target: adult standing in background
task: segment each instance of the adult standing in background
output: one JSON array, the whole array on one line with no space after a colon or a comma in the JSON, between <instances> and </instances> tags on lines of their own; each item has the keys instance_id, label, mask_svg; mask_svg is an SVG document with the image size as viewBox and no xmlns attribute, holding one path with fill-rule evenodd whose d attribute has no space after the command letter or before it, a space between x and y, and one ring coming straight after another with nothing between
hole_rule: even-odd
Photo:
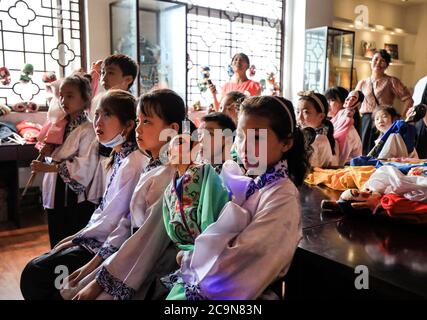
<instances>
[{"instance_id":1,"label":"adult standing in background","mask_svg":"<svg viewBox=\"0 0 427 320\"><path fill-rule=\"evenodd\" d=\"M362 117L362 121L361 136L363 148L363 154L367 154L374 145L375 138L374 135L375 129L372 123L372 113L377 106L382 105L393 105L395 98L398 98L403 104L402 114L405 115L409 108L413 107L413 100L409 91L399 79L395 77L387 75L385 72L391 61L391 55L385 50L379 50L374 55L371 61L371 68L372 72L370 77L361 81L357 84L356 89L362 91L365 97L360 110Z\"/></svg>"},{"instance_id":2,"label":"adult standing in background","mask_svg":"<svg viewBox=\"0 0 427 320\"><path fill-rule=\"evenodd\" d=\"M226 82L222 88L220 98L218 99L216 86L212 83L208 86L213 95L215 111L219 111L221 101L226 94L232 91L238 91L250 96L257 96L261 94L261 86L258 82L248 79L246 73L250 66L250 62L249 58L246 54L242 53L238 53L233 56L231 63L231 66L234 73L230 80L231 81Z\"/></svg>"}]
</instances>

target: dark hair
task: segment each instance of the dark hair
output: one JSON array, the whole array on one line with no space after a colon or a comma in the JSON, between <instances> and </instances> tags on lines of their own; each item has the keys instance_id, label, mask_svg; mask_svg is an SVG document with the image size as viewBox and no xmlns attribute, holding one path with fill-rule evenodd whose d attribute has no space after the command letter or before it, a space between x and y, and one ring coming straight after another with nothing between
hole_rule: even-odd
<instances>
[{"instance_id":1,"label":"dark hair","mask_svg":"<svg viewBox=\"0 0 427 320\"><path fill-rule=\"evenodd\" d=\"M286 159L288 163L288 169L290 177L296 186L301 185L310 168L309 157L309 148L305 141L303 133L296 125L295 113L292 102L281 97L263 96L246 98L242 104L241 114L249 115L257 117L262 117L269 120L269 126L277 136L280 141L284 141L288 139L293 139L293 146L283 155L282 159ZM283 105L277 99L288 107L289 113L285 110ZM294 131L292 133L290 128L293 127Z\"/></svg>"},{"instance_id":2,"label":"dark hair","mask_svg":"<svg viewBox=\"0 0 427 320\"><path fill-rule=\"evenodd\" d=\"M246 97L246 95L241 92L237 91L230 91L224 96L231 98L234 102L241 103Z\"/></svg>"},{"instance_id":3,"label":"dark hair","mask_svg":"<svg viewBox=\"0 0 427 320\"><path fill-rule=\"evenodd\" d=\"M245 59L245 62L249 65L250 65L250 61L249 58L246 54L242 53L237 53L232 57L231 64L232 64L234 60L237 56L241 56L244 61Z\"/></svg>"},{"instance_id":4,"label":"dark hair","mask_svg":"<svg viewBox=\"0 0 427 320\"><path fill-rule=\"evenodd\" d=\"M133 81L129 84L128 89L133 85L135 79L136 79L138 72L138 64L130 57L126 55L122 54L115 54L108 56L103 62L104 67L105 67L113 64L118 66L122 72L123 76L132 76Z\"/></svg>"},{"instance_id":5,"label":"dark hair","mask_svg":"<svg viewBox=\"0 0 427 320\"><path fill-rule=\"evenodd\" d=\"M185 104L183 100L178 94L173 91L169 89L157 89L142 95L138 100L137 106L137 110L146 116L152 116L153 113L168 124L177 123L179 124L179 133L182 133L182 122L186 117L186 109Z\"/></svg>"},{"instance_id":6,"label":"dark hair","mask_svg":"<svg viewBox=\"0 0 427 320\"><path fill-rule=\"evenodd\" d=\"M233 133L236 129L236 126L233 120L227 115L223 113L219 112L213 112L203 116L201 120L207 122L216 122L223 130L228 129L230 129Z\"/></svg>"},{"instance_id":7,"label":"dark hair","mask_svg":"<svg viewBox=\"0 0 427 320\"><path fill-rule=\"evenodd\" d=\"M376 54L378 53L386 62L388 67L391 62L391 55L386 51L388 50L382 49L380 50L378 50L374 53Z\"/></svg>"},{"instance_id":8,"label":"dark hair","mask_svg":"<svg viewBox=\"0 0 427 320\"><path fill-rule=\"evenodd\" d=\"M372 119L374 120L377 113L381 111L388 113L392 118L393 121L400 118L401 116L396 110L393 106L387 105L380 105L375 108L372 114Z\"/></svg>"},{"instance_id":9,"label":"dark hair","mask_svg":"<svg viewBox=\"0 0 427 320\"><path fill-rule=\"evenodd\" d=\"M124 126L130 121L134 121L134 126L126 140L131 142L136 143L135 129L136 125L136 100L134 96L128 92L123 90L113 89L108 91L102 95L99 101L99 108L103 111L118 118L120 123ZM114 161L113 155L107 165L107 169L111 167ZM114 155L114 152L111 154Z\"/></svg>"},{"instance_id":10,"label":"dark hair","mask_svg":"<svg viewBox=\"0 0 427 320\"><path fill-rule=\"evenodd\" d=\"M85 77L81 75L76 73L76 74L71 75L63 79L61 83L61 87L65 85L72 85L77 87L80 93L82 98L85 102L85 109L89 108L91 104L91 93L92 95L91 85L88 79Z\"/></svg>"},{"instance_id":11,"label":"dark hair","mask_svg":"<svg viewBox=\"0 0 427 320\"><path fill-rule=\"evenodd\" d=\"M349 91L343 87L337 86L338 87L333 87L328 89L325 93L324 95L327 100L338 100L342 103L344 103L349 93Z\"/></svg>"},{"instance_id":12,"label":"dark hair","mask_svg":"<svg viewBox=\"0 0 427 320\"><path fill-rule=\"evenodd\" d=\"M333 125L331 121L327 119L327 115L329 110L329 105L325 96L319 93L312 93L321 101L322 105L321 107L318 102L313 98L309 96L304 96L300 97L300 100L306 101L310 102L318 113L324 113L325 115L324 119L322 120L322 124L327 127L328 130L327 135L328 140L330 144L331 150L333 155L335 155L335 146L334 129Z\"/></svg>"}]
</instances>

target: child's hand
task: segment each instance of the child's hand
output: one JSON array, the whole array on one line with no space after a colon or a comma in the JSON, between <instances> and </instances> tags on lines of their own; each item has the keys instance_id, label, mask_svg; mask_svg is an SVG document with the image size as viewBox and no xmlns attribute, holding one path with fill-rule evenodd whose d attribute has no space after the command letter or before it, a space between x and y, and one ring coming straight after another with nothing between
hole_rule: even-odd
<instances>
[{"instance_id":1,"label":"child's hand","mask_svg":"<svg viewBox=\"0 0 427 320\"><path fill-rule=\"evenodd\" d=\"M54 252L59 252L68 248L75 246L75 244L71 241L73 240L69 240L67 241L58 243L52 250Z\"/></svg>"},{"instance_id":2,"label":"child's hand","mask_svg":"<svg viewBox=\"0 0 427 320\"><path fill-rule=\"evenodd\" d=\"M82 267L75 271L68 277L64 280L64 283L68 283L68 286L72 288L76 286L80 281L88 275L94 270L101 264L103 260L100 256L96 255L94 258Z\"/></svg>"},{"instance_id":3,"label":"child's hand","mask_svg":"<svg viewBox=\"0 0 427 320\"><path fill-rule=\"evenodd\" d=\"M57 165L53 165L44 163L40 161L34 160L33 160L31 164L31 167L32 173L37 173L42 172L46 173L47 172L58 172L58 170Z\"/></svg>"},{"instance_id":4,"label":"child's hand","mask_svg":"<svg viewBox=\"0 0 427 320\"><path fill-rule=\"evenodd\" d=\"M73 300L94 300L101 294L103 290L102 289L96 281L97 280L93 280L85 287L76 294L72 299Z\"/></svg>"},{"instance_id":5,"label":"child's hand","mask_svg":"<svg viewBox=\"0 0 427 320\"><path fill-rule=\"evenodd\" d=\"M97 61L93 63L92 62L91 73L94 72L98 72L96 73L101 74L101 70L103 61L101 60L99 60Z\"/></svg>"}]
</instances>

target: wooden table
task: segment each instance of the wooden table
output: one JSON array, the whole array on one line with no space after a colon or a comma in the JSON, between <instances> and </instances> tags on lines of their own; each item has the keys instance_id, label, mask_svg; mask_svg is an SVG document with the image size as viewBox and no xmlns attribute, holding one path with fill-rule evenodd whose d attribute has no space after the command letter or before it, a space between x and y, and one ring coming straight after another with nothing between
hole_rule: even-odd
<instances>
[{"instance_id":1,"label":"wooden table","mask_svg":"<svg viewBox=\"0 0 427 320\"><path fill-rule=\"evenodd\" d=\"M2 144L0 147L0 177L6 182L9 196L8 197L8 219L14 221L18 228L21 225L19 210L20 206L19 179L18 170L21 167L28 167L32 160L36 159L38 155L38 151L34 148L35 144L18 145L16 144Z\"/></svg>"},{"instance_id":2,"label":"wooden table","mask_svg":"<svg viewBox=\"0 0 427 320\"><path fill-rule=\"evenodd\" d=\"M328 214L322 214L320 208L321 199L335 199L340 193L329 189L315 188L303 186L300 190L302 209L302 219L303 237L296 252L291 268L285 278L286 282L286 298L291 300L314 299L367 299L390 298L396 299L421 298L427 298L427 227L410 225L370 215ZM369 289L356 289L355 280L359 273L355 273L356 266L366 266L369 273Z\"/></svg>"}]
</instances>

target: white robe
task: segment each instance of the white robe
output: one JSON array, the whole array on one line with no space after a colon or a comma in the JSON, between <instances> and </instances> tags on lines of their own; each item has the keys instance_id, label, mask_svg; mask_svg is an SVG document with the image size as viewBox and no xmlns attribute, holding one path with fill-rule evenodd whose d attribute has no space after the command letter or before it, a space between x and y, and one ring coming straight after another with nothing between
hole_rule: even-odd
<instances>
[{"instance_id":1,"label":"white robe","mask_svg":"<svg viewBox=\"0 0 427 320\"><path fill-rule=\"evenodd\" d=\"M96 136L91 122L88 121L81 124L72 131L61 145L54 150L51 156L52 160L58 163L65 163L67 169L70 175L70 178L86 188L85 192L78 193L78 203L82 202L86 200L92 200L87 197L87 188L92 181L99 160L97 144L94 143ZM48 209L54 209L54 205L56 188L56 181L58 173L51 172L44 174L42 189L43 199L43 206Z\"/></svg>"},{"instance_id":2,"label":"white robe","mask_svg":"<svg viewBox=\"0 0 427 320\"><path fill-rule=\"evenodd\" d=\"M409 155L408 153L406 145L401 135L399 134L393 133L390 134L377 158L380 159L398 158L402 157L407 158L413 158L418 159L418 155L415 148ZM377 138L376 143L380 140Z\"/></svg>"},{"instance_id":3,"label":"white robe","mask_svg":"<svg viewBox=\"0 0 427 320\"><path fill-rule=\"evenodd\" d=\"M326 135L322 134L317 134L315 140L312 145L313 152L310 158L310 163L312 167L325 167L334 166L338 165L338 149L337 144L335 150L335 155L332 154L332 149L330 145L329 141Z\"/></svg>"},{"instance_id":4,"label":"white robe","mask_svg":"<svg viewBox=\"0 0 427 320\"><path fill-rule=\"evenodd\" d=\"M88 250L96 254L100 254L99 251L102 250L103 254L108 255L118 249L110 244L105 243L109 235L117 226L120 220L129 213L129 207L131 199L139 178L144 169L148 163L148 157L144 155L141 151L137 149L124 158L116 174L110 182L110 179L112 174L111 169L107 176L107 188L104 194L103 204L98 207L94 212L87 226L82 230L79 233L73 241L84 247Z\"/></svg>"},{"instance_id":5,"label":"white robe","mask_svg":"<svg viewBox=\"0 0 427 320\"><path fill-rule=\"evenodd\" d=\"M427 178L420 176L407 176L400 172L398 168L388 165L384 165L376 170L365 184L363 188L383 194L394 193L402 196L412 201L417 201L427 203Z\"/></svg>"},{"instance_id":6,"label":"white robe","mask_svg":"<svg viewBox=\"0 0 427 320\"><path fill-rule=\"evenodd\" d=\"M87 284L94 279L101 268L106 268L108 276L116 280L110 282L116 285L111 288L103 287L105 291L100 296L99 299L123 299L130 298L121 293L125 291L134 293L138 291L138 298L144 298L147 292L149 284L156 275L156 271L166 270L169 272L170 258L163 258L170 242L164 226L162 208L164 191L173 178L175 170L168 166L161 166L142 174L135 189L130 206L130 215L124 215L115 230L110 233L108 241L121 248L105 260L102 265L80 281L76 288L62 290L61 295L66 299L70 299ZM131 235L132 228L138 228L137 232ZM115 292L114 296L106 292ZM176 262L174 254L172 263Z\"/></svg>"},{"instance_id":7,"label":"white robe","mask_svg":"<svg viewBox=\"0 0 427 320\"><path fill-rule=\"evenodd\" d=\"M342 150L340 148L339 153L339 165L342 166L346 163L350 162L350 160L356 157L358 157L362 155L362 143L359 135L357 131L353 125L349 130L345 141Z\"/></svg>"},{"instance_id":8,"label":"white robe","mask_svg":"<svg viewBox=\"0 0 427 320\"><path fill-rule=\"evenodd\" d=\"M261 295L271 283L285 275L289 267L298 244L302 236L300 217L301 213L298 190L289 178L283 178L258 190L240 205L235 202L242 202L243 197L238 195L246 189L244 180L240 186L233 177L237 164L228 160L224 165L221 174L235 196L233 202L227 203L217 221L209 226L195 241L194 251L185 251L181 265L182 277L187 284L198 286L202 295L209 299L235 299L244 300L255 299ZM230 176L233 180L233 185L227 182ZM228 171L233 173L227 177Z\"/></svg>"}]
</instances>

